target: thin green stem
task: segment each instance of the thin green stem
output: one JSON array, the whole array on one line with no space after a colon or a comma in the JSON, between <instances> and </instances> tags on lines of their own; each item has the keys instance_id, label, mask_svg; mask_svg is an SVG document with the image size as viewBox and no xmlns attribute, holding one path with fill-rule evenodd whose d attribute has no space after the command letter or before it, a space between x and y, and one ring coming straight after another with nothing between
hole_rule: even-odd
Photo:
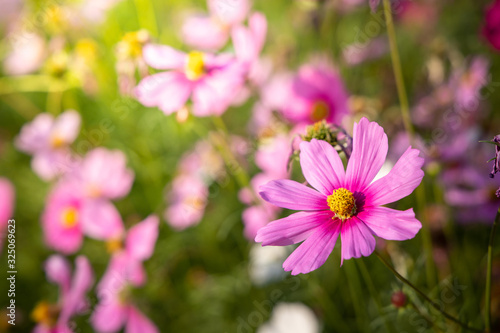
<instances>
[{"instance_id":1,"label":"thin green stem","mask_svg":"<svg viewBox=\"0 0 500 333\"><path fill-rule=\"evenodd\" d=\"M383 0L384 10L384 15L386 23L392 63L400 104L403 121L406 130L409 136L411 145L415 146L415 130L412 124L410 115L409 104L405 86L399 52L398 50L395 29L392 14L392 8L389 0ZM422 240L426 258L426 274L428 287L431 288L436 284L436 276L433 258L432 242L429 228L426 219L421 215L420 219L423 225L422 232ZM415 191L418 210L422 213L425 208L425 186L423 182Z\"/></svg>"},{"instance_id":2,"label":"thin green stem","mask_svg":"<svg viewBox=\"0 0 500 333\"><path fill-rule=\"evenodd\" d=\"M482 332L484 331L468 326L467 324L463 323L454 317L443 310L439 304L432 300L423 292L414 285L395 270L395 268L390 265L378 252L374 252L377 256L386 267L402 282L408 286L412 289L426 301L435 309L441 313L444 317L462 327L465 329L475 332Z\"/></svg>"},{"instance_id":3,"label":"thin green stem","mask_svg":"<svg viewBox=\"0 0 500 333\"><path fill-rule=\"evenodd\" d=\"M376 289L369 272L363 260L356 260L356 262L371 295L376 304L379 314L382 318L386 329L389 333L395 332L393 327L389 322L385 312L382 305L379 294Z\"/></svg>"},{"instance_id":4,"label":"thin green stem","mask_svg":"<svg viewBox=\"0 0 500 333\"><path fill-rule=\"evenodd\" d=\"M232 152L227 142L229 142L228 133L227 127L223 121L220 117L212 117L213 122L215 126L218 130L218 135L211 135L210 139L214 145L219 151L229 171L235 178L238 184L242 188L247 188L251 191L253 198L256 203L259 202L257 195L253 191L250 185L250 178L246 171L239 163L237 159Z\"/></svg>"},{"instance_id":5,"label":"thin green stem","mask_svg":"<svg viewBox=\"0 0 500 333\"><path fill-rule=\"evenodd\" d=\"M490 236L488 247L487 268L486 278L485 299L485 322L486 332L490 333L491 329L491 285L492 267L493 247L495 231L497 226L500 221L500 208L499 208L496 215L491 231Z\"/></svg>"},{"instance_id":6,"label":"thin green stem","mask_svg":"<svg viewBox=\"0 0 500 333\"><path fill-rule=\"evenodd\" d=\"M389 0L383 0L385 17L387 28L387 32L389 40L392 63L399 97L404 125L410 137L410 141L413 142L415 135L415 131L411 122L408 98L406 92L402 71L402 67L398 50L395 30L393 21L391 5Z\"/></svg>"}]
</instances>

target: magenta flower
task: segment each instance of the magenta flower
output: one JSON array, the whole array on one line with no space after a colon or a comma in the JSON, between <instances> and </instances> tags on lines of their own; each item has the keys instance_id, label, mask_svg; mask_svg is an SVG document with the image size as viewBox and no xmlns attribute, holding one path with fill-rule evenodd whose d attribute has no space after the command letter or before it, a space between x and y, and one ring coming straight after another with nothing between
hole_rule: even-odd
<instances>
[{"instance_id":1,"label":"magenta flower","mask_svg":"<svg viewBox=\"0 0 500 333\"><path fill-rule=\"evenodd\" d=\"M45 113L39 115L30 123L23 126L19 135L16 139L15 144L18 149L29 154L33 155L32 164L33 169L43 180L49 180L70 170L74 167L75 162L71 156L69 145L75 140L78 135L81 121L80 116L75 110L68 110L55 119L51 114Z\"/></svg>"},{"instance_id":2,"label":"magenta flower","mask_svg":"<svg viewBox=\"0 0 500 333\"><path fill-rule=\"evenodd\" d=\"M51 192L48 197L46 206L42 218L42 225L46 244L52 248L65 254L70 254L76 252L81 246L84 234L92 238L103 240L111 239L116 237L123 233L123 223L120 214L112 203L107 200L89 198L85 197L79 189L74 183L67 181L61 181Z\"/></svg>"},{"instance_id":3,"label":"magenta flower","mask_svg":"<svg viewBox=\"0 0 500 333\"><path fill-rule=\"evenodd\" d=\"M229 1L207 0L207 4L209 11L209 15L198 15L189 17L184 23L182 27L182 34L184 42L191 47L204 50L215 51L224 46L228 41L231 30L237 25L242 23L248 14L251 4L249 0Z\"/></svg>"},{"instance_id":4,"label":"magenta flower","mask_svg":"<svg viewBox=\"0 0 500 333\"><path fill-rule=\"evenodd\" d=\"M113 255L109 266L97 288L100 301L91 317L92 325L97 332L109 333L118 331L125 325L125 332L159 333L159 329L133 305L127 292L130 286L138 287L145 284L146 278L142 263L152 256L158 235L159 218L155 216L150 216L130 229L125 239L124 248L119 247Z\"/></svg>"},{"instance_id":5,"label":"magenta flower","mask_svg":"<svg viewBox=\"0 0 500 333\"><path fill-rule=\"evenodd\" d=\"M149 44L143 48L144 61L151 67L168 71L154 74L143 79L136 88L135 92L138 99L143 105L150 107L157 106L167 115L177 111L184 107L190 96L193 103L193 115L200 116L220 115L225 112L233 101L233 97L243 86L245 73L244 66L229 54L213 55L195 51L186 54L168 46ZM233 92L228 95L228 91Z\"/></svg>"},{"instance_id":6,"label":"magenta flower","mask_svg":"<svg viewBox=\"0 0 500 333\"><path fill-rule=\"evenodd\" d=\"M348 94L339 75L335 70L325 63L318 62L317 64L311 65L305 65L300 68L298 73L293 80L291 84L290 91L285 103L280 111L290 121L296 124L310 124L323 120L335 124L340 124L344 115L349 112L348 103Z\"/></svg>"},{"instance_id":7,"label":"magenta flower","mask_svg":"<svg viewBox=\"0 0 500 333\"><path fill-rule=\"evenodd\" d=\"M485 18L485 23L482 30L483 35L495 49L500 50L500 0L496 0L490 5L486 11Z\"/></svg>"},{"instance_id":8,"label":"magenta flower","mask_svg":"<svg viewBox=\"0 0 500 333\"><path fill-rule=\"evenodd\" d=\"M0 178L0 254L3 248L3 243L6 236L5 231L7 229L8 221L13 215L15 195L15 191L13 185L8 179L4 178Z\"/></svg>"},{"instance_id":9,"label":"magenta flower","mask_svg":"<svg viewBox=\"0 0 500 333\"><path fill-rule=\"evenodd\" d=\"M32 317L38 324L33 331L35 333L68 333L72 332L69 326L70 319L75 315L86 311L88 307L88 303L85 297L86 293L90 290L94 282L94 278L92 268L87 258L83 256L76 257L76 268L72 279L70 264L65 258L59 255L53 255L45 262L45 270L49 281L58 285L60 290L60 296L57 304L50 304L46 302L40 302L32 312Z\"/></svg>"},{"instance_id":10,"label":"magenta flower","mask_svg":"<svg viewBox=\"0 0 500 333\"><path fill-rule=\"evenodd\" d=\"M396 201L410 194L420 183L424 174L421 168L425 161L418 156L419 151L409 147L387 175L373 182L375 177L385 161L388 149L388 140L383 128L376 123L363 118L359 123L354 125L352 154L347 165L346 172L338 153L328 143L316 140L301 143L300 161L304 177L316 190L291 180L275 180L261 187L260 194L265 201L280 207L296 210L305 210L273 222L259 230L255 240L265 245L282 246L303 242L288 258L283 265L284 269L295 274L312 272L324 263L333 249L339 234L341 239L341 254L342 260L370 255L374 250L376 241L373 235L390 240L406 240L414 237L421 227L421 223L416 219L413 210L399 211L381 206Z\"/></svg>"}]
</instances>

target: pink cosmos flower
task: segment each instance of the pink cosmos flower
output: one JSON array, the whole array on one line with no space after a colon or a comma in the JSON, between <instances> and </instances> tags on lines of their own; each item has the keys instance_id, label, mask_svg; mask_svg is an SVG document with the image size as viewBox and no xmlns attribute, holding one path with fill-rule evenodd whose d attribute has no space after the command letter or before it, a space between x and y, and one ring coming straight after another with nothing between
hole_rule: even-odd
<instances>
[{"instance_id":1,"label":"pink cosmos flower","mask_svg":"<svg viewBox=\"0 0 500 333\"><path fill-rule=\"evenodd\" d=\"M305 65L300 68L298 73L292 81L288 96L285 103L279 111L291 122L297 124L310 124L322 120L335 124L340 124L343 117L349 112L348 103L348 94L339 75L330 66L325 63L318 62L317 64Z\"/></svg>"},{"instance_id":2,"label":"pink cosmos flower","mask_svg":"<svg viewBox=\"0 0 500 333\"><path fill-rule=\"evenodd\" d=\"M3 247L3 243L6 236L4 231L7 229L8 221L13 215L15 195L15 191L13 185L8 179L4 178L0 178L0 254Z\"/></svg>"},{"instance_id":3,"label":"pink cosmos flower","mask_svg":"<svg viewBox=\"0 0 500 333\"><path fill-rule=\"evenodd\" d=\"M134 179L134 175L133 171L127 168L126 157L124 153L118 150L110 150L103 148L97 148L89 152L69 177L79 189L83 196L90 198L115 199L123 198L129 193Z\"/></svg>"},{"instance_id":4,"label":"pink cosmos flower","mask_svg":"<svg viewBox=\"0 0 500 333\"><path fill-rule=\"evenodd\" d=\"M101 240L105 240L114 238L123 233L123 223L120 214L112 203L107 200L99 199L87 198L72 181L61 181L51 192L48 197L46 206L42 218L42 225L46 244L52 248L65 254L70 254L76 252L81 246L84 234L90 237Z\"/></svg>"},{"instance_id":5,"label":"pink cosmos flower","mask_svg":"<svg viewBox=\"0 0 500 333\"><path fill-rule=\"evenodd\" d=\"M291 180L275 180L261 187L260 194L265 201L280 207L296 210L305 210L273 222L259 230L255 240L265 245L283 246L303 242L288 258L283 265L285 271L292 271L292 275L311 272L322 265L332 251L339 235L341 239L341 254L342 260L370 255L374 250L376 241L373 235L390 240L405 240L414 237L421 227L421 223L416 219L413 210L400 211L380 206L398 200L410 194L420 183L424 175L421 169L424 161L418 156L419 151L409 147L389 173L376 181L372 182L385 160L388 149L388 140L383 128L376 123L364 118L354 125L352 154L349 160L346 171L336 150L328 143L316 140L301 143L300 161L303 173L306 179L316 190Z\"/></svg>"},{"instance_id":6,"label":"pink cosmos flower","mask_svg":"<svg viewBox=\"0 0 500 333\"><path fill-rule=\"evenodd\" d=\"M486 11L485 18L485 23L482 30L483 35L495 49L500 50L500 0L496 0L490 5Z\"/></svg>"},{"instance_id":7,"label":"pink cosmos flower","mask_svg":"<svg viewBox=\"0 0 500 333\"><path fill-rule=\"evenodd\" d=\"M207 0L207 4L209 9L209 15L198 15L189 17L182 26L182 32L183 40L191 47L203 50L211 51L215 51L219 49L227 43L231 31L234 26L242 23L245 19L250 9L251 5L250 0L241 0L237 1L231 0L222 1L218 0Z\"/></svg>"},{"instance_id":8,"label":"pink cosmos flower","mask_svg":"<svg viewBox=\"0 0 500 333\"><path fill-rule=\"evenodd\" d=\"M23 126L19 135L16 139L15 144L18 149L29 154L33 155L32 164L33 169L43 180L49 180L70 170L74 167L75 162L69 149L69 145L75 140L79 132L81 120L79 113L73 110L67 110L55 119L51 114L45 113L39 115L30 123Z\"/></svg>"},{"instance_id":9,"label":"pink cosmos flower","mask_svg":"<svg viewBox=\"0 0 500 333\"><path fill-rule=\"evenodd\" d=\"M53 255L45 262L45 270L49 281L58 285L60 289L59 303L54 305L44 302L39 303L33 311L32 316L38 324L33 331L35 333L71 333L72 331L69 326L70 319L75 315L84 312L88 307L88 303L85 297L86 293L90 290L94 282L94 278L92 268L87 258L83 256L76 257L76 268L72 279L70 264L65 258L59 255Z\"/></svg>"},{"instance_id":10,"label":"pink cosmos flower","mask_svg":"<svg viewBox=\"0 0 500 333\"><path fill-rule=\"evenodd\" d=\"M143 286L147 279L141 263L152 256L158 235L159 220L157 216L150 216L130 229L125 238L124 248L119 248L113 255L109 266L97 288L100 301L91 317L91 321L94 328L98 332L106 333L117 332L124 326L126 332L154 333L159 332L155 325L132 304L126 290L130 286Z\"/></svg>"},{"instance_id":11,"label":"pink cosmos flower","mask_svg":"<svg viewBox=\"0 0 500 333\"><path fill-rule=\"evenodd\" d=\"M168 224L178 231L183 230L200 222L204 214L208 198L208 187L204 181L199 177L187 174L183 174L175 178L172 185L172 191L170 192L168 197L169 205L165 212L165 218Z\"/></svg>"},{"instance_id":12,"label":"pink cosmos flower","mask_svg":"<svg viewBox=\"0 0 500 333\"><path fill-rule=\"evenodd\" d=\"M215 55L194 51L187 54L164 45L147 44L143 50L144 61L150 66L156 69L169 70L149 76L143 79L136 88L135 93L139 101L144 105L150 107L157 106L167 115L177 111L184 107L190 96L193 103L193 114L197 116L222 115L230 105L244 83L245 67L232 56L227 54Z\"/></svg>"}]
</instances>

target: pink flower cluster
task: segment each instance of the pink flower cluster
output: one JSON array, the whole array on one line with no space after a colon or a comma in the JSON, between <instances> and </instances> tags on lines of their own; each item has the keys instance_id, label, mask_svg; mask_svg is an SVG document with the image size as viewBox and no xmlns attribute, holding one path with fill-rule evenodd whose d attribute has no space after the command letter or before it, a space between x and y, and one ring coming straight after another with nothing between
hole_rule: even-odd
<instances>
[{"instance_id":1,"label":"pink flower cluster","mask_svg":"<svg viewBox=\"0 0 500 333\"><path fill-rule=\"evenodd\" d=\"M264 16L258 13L252 14L249 19L249 28L245 27L243 23L250 9L250 3L246 1L240 1L229 4L209 0L210 16L193 16L186 21L183 28L183 35L187 44L201 50L217 50L226 43L231 32L235 50L235 54L225 53L216 54L208 52L194 51L185 53L165 45L149 44L143 48L143 57L146 64L156 69L166 71L151 75L143 79L136 88L135 93L139 101L144 105L150 107L158 107L167 115L184 109L190 99L192 103L192 114L200 117L223 114L232 104L241 100L240 95L244 93L244 85L247 76L251 71L258 58L264 44L267 28L267 24Z\"/></svg>"}]
</instances>

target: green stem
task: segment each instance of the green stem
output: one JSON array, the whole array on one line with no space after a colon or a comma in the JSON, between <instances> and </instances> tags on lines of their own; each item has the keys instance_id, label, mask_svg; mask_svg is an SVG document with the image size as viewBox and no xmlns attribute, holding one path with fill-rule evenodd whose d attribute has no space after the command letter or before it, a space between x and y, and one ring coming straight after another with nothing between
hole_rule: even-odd
<instances>
[{"instance_id":1,"label":"green stem","mask_svg":"<svg viewBox=\"0 0 500 333\"><path fill-rule=\"evenodd\" d=\"M384 15L386 23L392 63L401 109L403 121L405 128L408 133L411 145L415 146L415 130L412 124L409 109L409 104L404 81L401 63L398 49L396 36L392 14L392 8L389 0L383 0L384 10ZM422 215L420 219L423 225L422 232L422 240L426 258L426 265L427 283L429 288L434 287L436 280L436 276L433 258L432 242L429 228L426 220ZM425 188L424 183L416 189L417 206L422 214L425 207Z\"/></svg>"},{"instance_id":2,"label":"green stem","mask_svg":"<svg viewBox=\"0 0 500 333\"><path fill-rule=\"evenodd\" d=\"M462 327L465 329L475 332L482 332L484 331L468 326L467 324L463 323L454 317L443 310L439 304L432 300L423 292L414 285L400 274L377 252L374 252L377 256L386 267L402 282L408 286L412 289L426 301L435 309L441 313L444 317Z\"/></svg>"},{"instance_id":3,"label":"green stem","mask_svg":"<svg viewBox=\"0 0 500 333\"><path fill-rule=\"evenodd\" d=\"M244 168L240 165L227 143L229 142L228 133L227 127L223 121L220 117L212 117L213 122L218 130L218 135L213 135L209 138L215 146L219 151L229 171L235 178L238 184L242 188L248 188L251 192L255 202L258 203L259 201L257 195L253 191L250 185L250 178Z\"/></svg>"},{"instance_id":4,"label":"green stem","mask_svg":"<svg viewBox=\"0 0 500 333\"><path fill-rule=\"evenodd\" d=\"M486 278L485 301L485 322L486 332L490 333L491 329L491 285L492 267L493 247L495 231L498 223L500 222L500 208L499 208L496 215L491 231L490 236L488 247L487 268Z\"/></svg>"},{"instance_id":5,"label":"green stem","mask_svg":"<svg viewBox=\"0 0 500 333\"><path fill-rule=\"evenodd\" d=\"M387 28L387 32L389 40L392 63L399 97L404 125L410 137L412 144L415 136L415 131L411 122L408 98L406 92L402 71L402 67L398 50L397 43L390 2L389 0L383 0L385 17Z\"/></svg>"},{"instance_id":6,"label":"green stem","mask_svg":"<svg viewBox=\"0 0 500 333\"><path fill-rule=\"evenodd\" d=\"M382 318L387 332L394 333L394 328L390 324L383 308L382 303L380 299L379 293L377 293L375 286L372 280L369 272L363 260L356 260L359 269L367 285L369 291L376 304L379 314Z\"/></svg>"}]
</instances>

